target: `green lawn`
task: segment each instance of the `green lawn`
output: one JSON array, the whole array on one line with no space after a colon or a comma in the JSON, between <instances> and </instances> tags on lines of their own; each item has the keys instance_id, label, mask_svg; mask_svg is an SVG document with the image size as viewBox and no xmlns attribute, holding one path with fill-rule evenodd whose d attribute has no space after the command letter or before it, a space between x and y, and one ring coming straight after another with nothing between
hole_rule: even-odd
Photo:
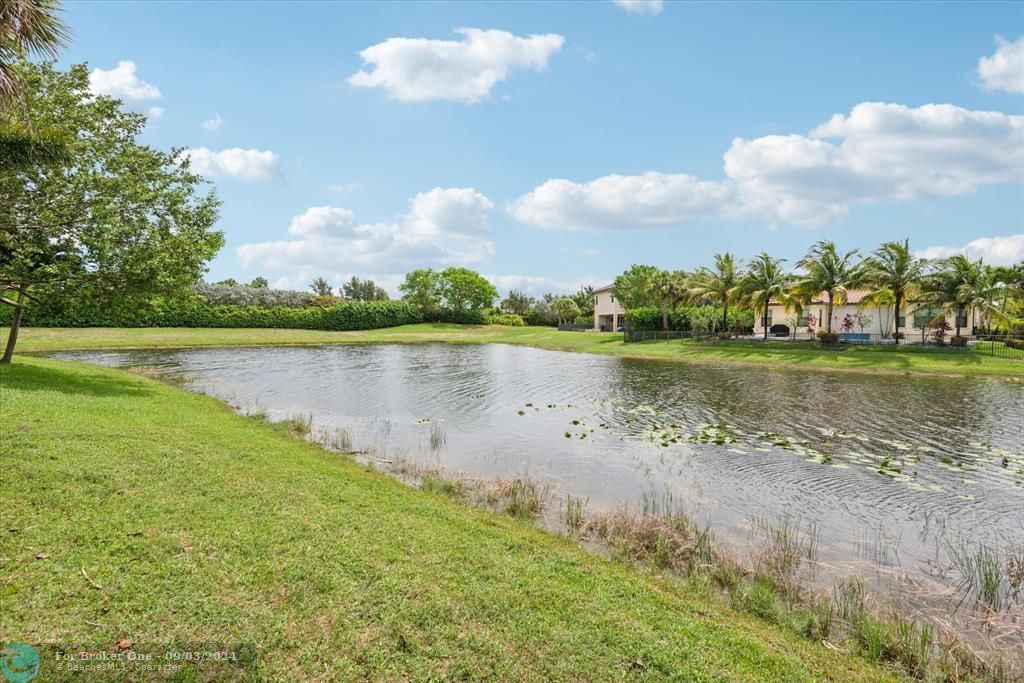
<instances>
[{"instance_id":1,"label":"green lawn","mask_svg":"<svg viewBox=\"0 0 1024 683\"><path fill-rule=\"evenodd\" d=\"M126 638L137 644L194 641L246 643L259 648L258 677L284 680L411 679L617 680L621 679L742 680L883 680L887 673L729 609L717 598L669 578L613 564L519 521L415 490L293 437L282 427L237 415L219 401L122 371L21 356L14 365L0 368L0 473L0 641L112 645ZM43 681L60 678L44 662ZM169 343L183 335L172 330L163 339Z\"/></svg>"},{"instance_id":2,"label":"green lawn","mask_svg":"<svg viewBox=\"0 0 1024 683\"><path fill-rule=\"evenodd\" d=\"M456 343L498 342L529 345L551 349L700 363L736 363L805 369L824 369L863 372L932 374L955 376L1003 376L1024 377L1024 360L990 357L978 353L939 352L910 347L843 347L836 349L782 342L726 342L717 344L670 341L625 344L618 333L560 332L551 328L422 324L359 332L263 329L111 328L60 329L54 328L26 328L22 330L18 348L21 352L72 349L179 347L231 345L397 342L412 343L438 341Z\"/></svg>"}]
</instances>

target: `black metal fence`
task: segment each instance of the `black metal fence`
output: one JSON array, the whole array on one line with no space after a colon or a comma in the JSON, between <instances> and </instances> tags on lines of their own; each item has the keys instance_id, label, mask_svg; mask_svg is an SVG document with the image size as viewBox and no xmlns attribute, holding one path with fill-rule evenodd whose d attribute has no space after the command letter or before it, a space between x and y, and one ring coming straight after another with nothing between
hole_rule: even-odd
<instances>
[{"instance_id":1,"label":"black metal fence","mask_svg":"<svg viewBox=\"0 0 1024 683\"><path fill-rule=\"evenodd\" d=\"M585 331L594 329L593 324L562 323L557 326L560 331Z\"/></svg>"},{"instance_id":2,"label":"black metal fence","mask_svg":"<svg viewBox=\"0 0 1024 683\"><path fill-rule=\"evenodd\" d=\"M976 352L997 357L1011 358L1024 360L1024 335L980 335L971 342L971 348Z\"/></svg>"},{"instance_id":3,"label":"black metal fence","mask_svg":"<svg viewBox=\"0 0 1024 683\"><path fill-rule=\"evenodd\" d=\"M876 346L943 352L965 353L970 352L999 357L1024 360L1024 335L980 335L968 337L947 337L940 341L930 335L902 334L897 347L897 341L893 336L863 333L837 333L838 339L836 344L823 343L820 339L807 333L790 334L783 336L744 335L737 337L723 337L708 335L695 335L691 332L675 331L633 330L624 332L624 343L678 340L691 340L707 342L744 343L785 342L799 345L830 346L849 346L853 345Z\"/></svg>"}]
</instances>

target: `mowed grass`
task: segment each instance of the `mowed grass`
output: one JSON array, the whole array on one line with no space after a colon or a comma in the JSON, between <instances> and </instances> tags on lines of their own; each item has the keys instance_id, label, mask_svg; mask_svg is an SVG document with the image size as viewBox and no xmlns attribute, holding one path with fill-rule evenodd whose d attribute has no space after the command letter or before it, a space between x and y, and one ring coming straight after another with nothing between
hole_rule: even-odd
<instances>
[{"instance_id":1,"label":"mowed grass","mask_svg":"<svg viewBox=\"0 0 1024 683\"><path fill-rule=\"evenodd\" d=\"M73 349L186 347L203 346L396 342L503 343L530 345L549 349L698 363L743 364L811 370L821 369L873 373L903 373L954 376L1001 376L1024 377L1024 359L998 358L974 352L935 351L908 346L894 347L843 346L836 349L823 348L815 344L797 344L785 342L745 342L697 343L690 341L662 341L625 344L620 333L564 332L545 327L468 326L444 324L421 324L357 332L333 332L305 330L257 329L124 328L26 328L22 330L18 348L22 352ZM0 337L6 338L6 330L0 329Z\"/></svg>"},{"instance_id":2,"label":"mowed grass","mask_svg":"<svg viewBox=\"0 0 1024 683\"><path fill-rule=\"evenodd\" d=\"M668 577L611 563L527 524L411 488L294 437L284 427L237 415L221 402L122 371L23 356L0 370L0 641L107 645L130 638L136 646L173 641L247 643L258 648L258 680L443 679L510 680L886 680L888 673L729 609L720 599Z\"/></svg>"}]
</instances>

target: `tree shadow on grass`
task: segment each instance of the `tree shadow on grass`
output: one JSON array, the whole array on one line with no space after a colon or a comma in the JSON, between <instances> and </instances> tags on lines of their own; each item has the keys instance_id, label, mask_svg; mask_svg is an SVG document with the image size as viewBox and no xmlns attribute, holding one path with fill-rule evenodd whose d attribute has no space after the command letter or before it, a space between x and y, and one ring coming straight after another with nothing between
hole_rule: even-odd
<instances>
[{"instance_id":1,"label":"tree shadow on grass","mask_svg":"<svg viewBox=\"0 0 1024 683\"><path fill-rule=\"evenodd\" d=\"M103 373L77 372L55 367L44 367L15 362L14 364L0 368L0 387L6 390L21 391L53 391L62 393L103 397L110 396L144 396L151 393L151 389L131 377L118 377Z\"/></svg>"}]
</instances>

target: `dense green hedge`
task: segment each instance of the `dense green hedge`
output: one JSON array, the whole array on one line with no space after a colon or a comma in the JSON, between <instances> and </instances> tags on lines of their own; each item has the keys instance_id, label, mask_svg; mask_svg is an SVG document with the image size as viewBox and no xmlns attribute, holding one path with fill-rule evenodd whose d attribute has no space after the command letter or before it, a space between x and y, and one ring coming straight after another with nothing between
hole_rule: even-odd
<instances>
[{"instance_id":1,"label":"dense green hedge","mask_svg":"<svg viewBox=\"0 0 1024 683\"><path fill-rule=\"evenodd\" d=\"M170 302L157 301L142 305L105 308L83 305L71 306L59 311L51 311L44 307L27 307L23 320L23 325L47 327L209 327L232 328L282 328L328 330L353 330L382 328L422 322L424 317L417 307L402 301L346 301L326 308L310 307L300 308L281 306L209 305L195 298ZM10 306L0 306L0 324L9 324L13 310Z\"/></svg>"}]
</instances>

